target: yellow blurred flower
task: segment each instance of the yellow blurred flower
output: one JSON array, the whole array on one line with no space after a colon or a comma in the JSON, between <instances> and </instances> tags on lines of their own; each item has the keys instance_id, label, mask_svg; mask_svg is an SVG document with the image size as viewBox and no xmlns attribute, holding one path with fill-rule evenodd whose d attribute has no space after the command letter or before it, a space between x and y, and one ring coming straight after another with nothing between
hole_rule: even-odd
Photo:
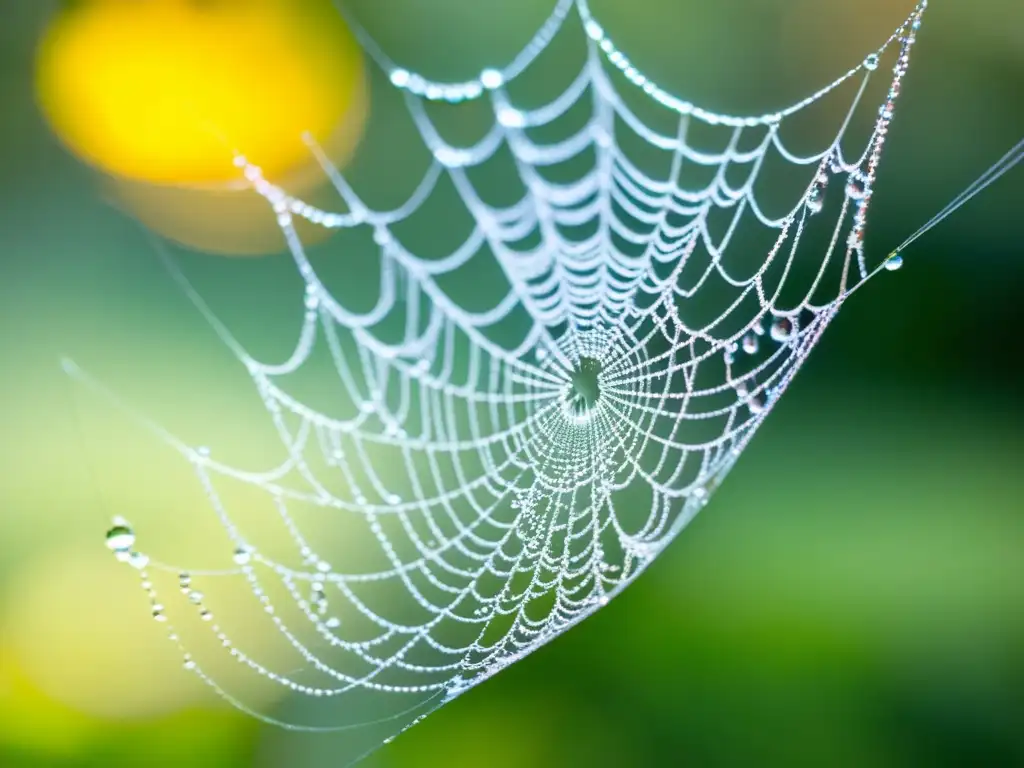
<instances>
[{"instance_id":1,"label":"yellow blurred flower","mask_svg":"<svg viewBox=\"0 0 1024 768\"><path fill-rule=\"evenodd\" d=\"M303 137L308 133L341 165L359 141L366 121L365 73L360 48L329 0L83 0L65 5L48 26L38 47L36 87L39 104L54 131L71 151L107 175L115 197L147 225L172 238L201 249L231 253L256 253L279 248L281 241L266 203L247 187L232 160L238 151L263 168L267 177L301 195L324 181Z\"/></svg>"}]
</instances>

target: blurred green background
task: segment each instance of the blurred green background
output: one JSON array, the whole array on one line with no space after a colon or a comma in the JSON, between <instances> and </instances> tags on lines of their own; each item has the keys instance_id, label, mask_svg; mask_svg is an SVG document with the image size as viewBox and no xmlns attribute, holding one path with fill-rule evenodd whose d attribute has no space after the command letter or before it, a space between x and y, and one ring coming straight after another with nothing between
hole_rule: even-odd
<instances>
[{"instance_id":1,"label":"blurred green background","mask_svg":"<svg viewBox=\"0 0 1024 768\"><path fill-rule=\"evenodd\" d=\"M586 623L438 712L365 761L371 766L910 766L1024 766L1024 414L1020 334L1024 323L1024 243L1018 231L1024 176L1011 174L906 252L904 270L871 283L851 301L706 511L633 587ZM102 531L115 513L150 521L171 558L199 550L210 513L148 436L116 420L59 372L58 358L68 353L190 441L245 446L255 433L248 382L167 276L140 227L102 200L92 174L60 147L41 122L32 95L32 51L52 3L0 0L0 256L2 479L0 483L0 764L7 766L317 766L337 764L346 735L310 736L271 729L225 706L182 671L133 580L102 548ZM1024 127L1024 6L1013 0L932 4L926 17L884 158L868 231L868 248L885 254L1015 142ZM909 13L911 2L780 0L594 2L594 13L655 81L713 109L750 113L792 103L857 62ZM545 15L549 0L495 4L469 0L351 0L349 8L397 59L438 77L460 77L511 57ZM275 291L274 260L208 264L195 255L188 261L220 302L258 339L290 336L259 313Z\"/></svg>"}]
</instances>

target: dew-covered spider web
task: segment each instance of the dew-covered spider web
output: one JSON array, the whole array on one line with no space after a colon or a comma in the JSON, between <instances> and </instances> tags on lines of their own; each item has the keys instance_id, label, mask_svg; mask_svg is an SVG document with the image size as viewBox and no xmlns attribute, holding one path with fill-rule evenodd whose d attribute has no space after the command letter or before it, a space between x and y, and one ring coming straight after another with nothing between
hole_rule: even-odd
<instances>
[{"instance_id":1,"label":"dew-covered spider web","mask_svg":"<svg viewBox=\"0 0 1024 768\"><path fill-rule=\"evenodd\" d=\"M351 727L364 752L558 636L601 608L640 575L710 499L849 295L878 271L898 267L898 259L868 259L863 238L874 183L925 0L880 48L840 78L786 110L749 117L713 113L665 92L634 66L582 0L563 0L513 62L460 83L438 83L397 65L362 31L359 40L402 101L429 159L416 187L398 206L377 207L310 141L332 182L337 203L328 210L302 201L262 177L257 158L237 157L238 168L276 213L306 295L294 351L283 360L263 361L248 353L186 282L186 289L248 374L288 457L270 471L231 466L212 453L157 430L189 463L227 537L225 569L201 572L197 564L160 565L147 556L145 533L120 520L107 538L111 550L139 569L154 612L183 653L186 668L243 708L255 708L207 671L198 648L213 646L274 688L318 703L302 709L303 722L261 709L260 716L295 727ZM265 614L261 632L276 635L291 656L272 667L246 648L254 628L238 635L228 628L235 602L213 606L206 594L222 579L237 582ZM373 290L352 290L310 255L299 228L309 223L353 238L343 258L374 275ZM266 547L247 531L247 507L228 503L224 489L237 484L274 506L283 535ZM314 515L343 532L347 556L328 558L303 524ZM312 364L330 381L326 400L295 391L289 383ZM540 102L520 99L516 86L531 77L558 91ZM556 47L579 53L573 71L553 73L545 56ZM158 590L156 575L167 568L178 574L181 597ZM836 115L825 139L805 148L813 127ZM481 134L465 140L469 114L486 116ZM184 632L174 612L201 617ZM448 238L420 237L427 224Z\"/></svg>"}]
</instances>

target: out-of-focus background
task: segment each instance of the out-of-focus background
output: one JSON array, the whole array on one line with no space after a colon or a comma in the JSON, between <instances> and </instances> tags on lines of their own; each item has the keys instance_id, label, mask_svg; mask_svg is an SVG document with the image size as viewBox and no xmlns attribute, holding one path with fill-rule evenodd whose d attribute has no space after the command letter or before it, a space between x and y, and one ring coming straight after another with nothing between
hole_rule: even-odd
<instances>
[{"instance_id":1,"label":"out-of-focus background","mask_svg":"<svg viewBox=\"0 0 1024 768\"><path fill-rule=\"evenodd\" d=\"M1019 232L1024 176L1009 175L905 253L905 269L868 284L846 307L708 508L634 586L583 625L444 708L366 760L372 766L753 765L757 766L1024 766L1024 419L1021 329L1024 325L1024 241ZM247 382L160 265L140 225L107 203L92 172L62 148L42 121L33 96L32 53L54 3L4 0L0 3L0 420L0 764L7 766L333 766L345 737L285 733L234 711L184 673L131 575L105 552L101 536L113 514L146 521L170 560L201 554L212 514L150 437L104 409L60 372L58 358L70 354L192 440L244 447L254 433ZM883 162L868 230L868 249L885 254L1013 144L1024 130L1024 6L1013 0L934 3L927 13ZM593 10L638 65L666 88L716 110L751 113L792 103L858 62L907 15L910 2L793 0L696 2L593 0ZM505 3L348 0L346 5L398 60L441 78L463 77L511 57L545 16L551 0ZM267 261L218 261L205 280L253 336L278 334L259 306L275 289ZM382 184L404 169L381 167Z\"/></svg>"}]
</instances>

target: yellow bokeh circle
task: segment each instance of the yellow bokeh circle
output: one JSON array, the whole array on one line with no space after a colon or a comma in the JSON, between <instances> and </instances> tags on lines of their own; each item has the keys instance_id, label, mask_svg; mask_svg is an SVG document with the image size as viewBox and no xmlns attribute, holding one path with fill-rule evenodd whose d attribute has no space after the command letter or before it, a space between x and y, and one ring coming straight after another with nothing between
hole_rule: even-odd
<instances>
[{"instance_id":1,"label":"yellow bokeh circle","mask_svg":"<svg viewBox=\"0 0 1024 768\"><path fill-rule=\"evenodd\" d=\"M312 157L306 136L312 137L338 165L348 158L361 137L367 115L365 70L359 46L329 0L81 0L64 5L47 27L38 47L36 89L41 109L54 132L71 151L106 175L113 196L152 228L197 248L222 252L255 253L268 250L264 231L274 232L266 204L247 187L232 160L237 152L263 167L266 177L297 194L308 193L326 181Z\"/></svg>"}]
</instances>

